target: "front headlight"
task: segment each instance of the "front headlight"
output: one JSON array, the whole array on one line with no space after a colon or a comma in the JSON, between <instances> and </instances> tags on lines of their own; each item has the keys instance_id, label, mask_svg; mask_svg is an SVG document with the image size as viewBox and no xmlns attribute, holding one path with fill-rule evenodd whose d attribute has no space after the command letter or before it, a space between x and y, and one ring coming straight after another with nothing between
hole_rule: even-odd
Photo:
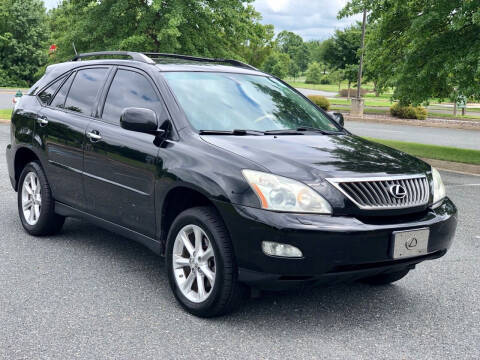
<instances>
[{"instance_id":1,"label":"front headlight","mask_svg":"<svg viewBox=\"0 0 480 360\"><path fill-rule=\"evenodd\" d=\"M332 210L330 204L321 196L308 186L295 180L262 172L250 170L241 170L244 176L253 190L259 198L262 208L268 210L287 212L328 214L332 214Z\"/></svg>"},{"instance_id":2,"label":"front headlight","mask_svg":"<svg viewBox=\"0 0 480 360\"><path fill-rule=\"evenodd\" d=\"M432 167L433 187L433 202L434 204L438 202L443 199L446 195L446 191L440 174L436 168Z\"/></svg>"}]
</instances>

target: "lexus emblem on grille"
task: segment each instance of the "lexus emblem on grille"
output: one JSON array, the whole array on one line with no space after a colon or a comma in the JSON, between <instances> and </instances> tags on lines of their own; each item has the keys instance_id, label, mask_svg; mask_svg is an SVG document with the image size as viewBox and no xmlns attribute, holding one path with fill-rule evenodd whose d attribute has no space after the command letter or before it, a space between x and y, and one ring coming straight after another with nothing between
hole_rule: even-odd
<instances>
[{"instance_id":1,"label":"lexus emblem on grille","mask_svg":"<svg viewBox=\"0 0 480 360\"><path fill-rule=\"evenodd\" d=\"M398 199L404 199L407 194L405 189L403 186L396 184L397 185L392 185L389 187L389 191L391 195Z\"/></svg>"}]
</instances>

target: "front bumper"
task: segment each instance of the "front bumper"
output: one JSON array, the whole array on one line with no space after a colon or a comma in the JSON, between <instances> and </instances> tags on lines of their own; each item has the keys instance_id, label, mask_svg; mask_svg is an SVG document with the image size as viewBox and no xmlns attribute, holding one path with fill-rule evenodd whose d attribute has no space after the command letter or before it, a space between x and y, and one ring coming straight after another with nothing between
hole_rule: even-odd
<instances>
[{"instance_id":1,"label":"front bumper","mask_svg":"<svg viewBox=\"0 0 480 360\"><path fill-rule=\"evenodd\" d=\"M352 217L325 216L319 215L278 213L252 208L222 203L217 203L232 239L239 269L239 280L261 288L277 289L312 283L342 281L370 276L383 272L389 272L414 267L418 262L443 256L450 246L455 232L457 221L457 209L447 197L441 205L422 214L405 217L401 220L378 217L368 220L362 220ZM400 260L395 260L391 258L392 231L416 229L426 227L430 229L428 248L428 255ZM277 258L265 255L260 246L264 240L290 244L300 249L305 257L299 259Z\"/></svg>"}]
</instances>

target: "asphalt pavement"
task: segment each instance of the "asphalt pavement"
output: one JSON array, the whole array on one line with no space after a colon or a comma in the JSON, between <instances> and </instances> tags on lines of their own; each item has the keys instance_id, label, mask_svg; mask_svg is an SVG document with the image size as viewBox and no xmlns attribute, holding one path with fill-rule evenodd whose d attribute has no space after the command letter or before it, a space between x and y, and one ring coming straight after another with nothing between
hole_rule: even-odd
<instances>
[{"instance_id":1,"label":"asphalt pavement","mask_svg":"<svg viewBox=\"0 0 480 360\"><path fill-rule=\"evenodd\" d=\"M13 108L13 98L15 95L15 91L11 90L8 90L0 89L0 109L4 109Z\"/></svg>"},{"instance_id":2,"label":"asphalt pavement","mask_svg":"<svg viewBox=\"0 0 480 360\"><path fill-rule=\"evenodd\" d=\"M345 126L348 130L357 135L383 139L395 140L428 144L448 146L471 149L480 150L480 131L476 130L465 130L449 128L443 128L403 125L399 125L383 123L375 123L356 121L347 121Z\"/></svg>"},{"instance_id":3,"label":"asphalt pavement","mask_svg":"<svg viewBox=\"0 0 480 360\"><path fill-rule=\"evenodd\" d=\"M448 193L459 208L460 214L456 239L449 253L441 259L422 263L416 270L394 285L381 287L353 284L278 294L267 294L249 301L238 312L225 317L207 320L196 318L184 312L176 303L169 288L162 260L140 245L79 220L67 220L62 233L56 236L38 238L27 235L23 230L17 215L16 194L12 191L7 175L5 152L9 126L0 125L0 359L323 359L480 359L480 274L479 270L480 246L480 177L443 173Z\"/></svg>"}]
</instances>

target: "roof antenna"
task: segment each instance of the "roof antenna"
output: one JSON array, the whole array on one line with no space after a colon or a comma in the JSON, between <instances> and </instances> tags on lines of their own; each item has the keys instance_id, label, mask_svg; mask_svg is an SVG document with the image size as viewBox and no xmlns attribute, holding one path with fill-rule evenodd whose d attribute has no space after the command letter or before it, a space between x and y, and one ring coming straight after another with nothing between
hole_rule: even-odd
<instances>
[{"instance_id":1,"label":"roof antenna","mask_svg":"<svg viewBox=\"0 0 480 360\"><path fill-rule=\"evenodd\" d=\"M78 55L74 42L72 42L73 48L76 56L77 55Z\"/></svg>"}]
</instances>

